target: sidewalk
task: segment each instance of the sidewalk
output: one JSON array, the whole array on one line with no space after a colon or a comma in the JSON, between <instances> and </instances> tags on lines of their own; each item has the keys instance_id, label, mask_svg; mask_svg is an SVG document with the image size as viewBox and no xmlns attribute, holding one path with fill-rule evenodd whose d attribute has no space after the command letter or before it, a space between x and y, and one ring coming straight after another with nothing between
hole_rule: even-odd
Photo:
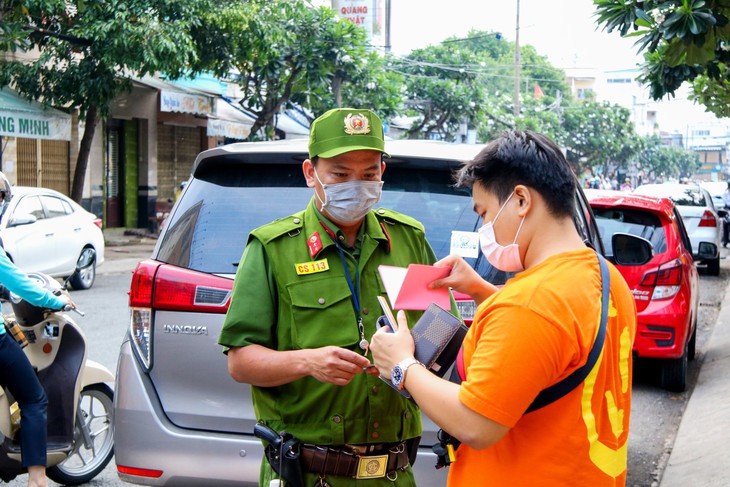
<instances>
[{"instance_id":1,"label":"sidewalk","mask_svg":"<svg viewBox=\"0 0 730 487\"><path fill-rule=\"evenodd\" d=\"M671 454L660 483L660 487L675 487L730 486L730 470L727 465L728 447L728 438L730 434L730 287L728 287L701 367L697 383L689 400L679 428Z\"/></svg>"},{"instance_id":2,"label":"sidewalk","mask_svg":"<svg viewBox=\"0 0 730 487\"><path fill-rule=\"evenodd\" d=\"M105 254L105 262L97 267L97 274L103 274L117 272L132 272L135 268L138 262L150 256L157 242L156 236L134 231L129 231L123 228L108 228L103 230L106 243Z\"/></svg>"}]
</instances>

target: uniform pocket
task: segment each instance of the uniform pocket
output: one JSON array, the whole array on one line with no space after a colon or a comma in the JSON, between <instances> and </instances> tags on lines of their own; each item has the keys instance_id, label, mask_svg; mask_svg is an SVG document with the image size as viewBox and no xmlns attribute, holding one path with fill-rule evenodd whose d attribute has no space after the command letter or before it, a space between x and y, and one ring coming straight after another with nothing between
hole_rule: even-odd
<instances>
[{"instance_id":1,"label":"uniform pocket","mask_svg":"<svg viewBox=\"0 0 730 487\"><path fill-rule=\"evenodd\" d=\"M314 348L332 345L350 348L359 342L360 338L351 293L348 287L341 277L337 278L325 278L292 284L287 288L292 305L292 343L299 348Z\"/></svg>"}]
</instances>

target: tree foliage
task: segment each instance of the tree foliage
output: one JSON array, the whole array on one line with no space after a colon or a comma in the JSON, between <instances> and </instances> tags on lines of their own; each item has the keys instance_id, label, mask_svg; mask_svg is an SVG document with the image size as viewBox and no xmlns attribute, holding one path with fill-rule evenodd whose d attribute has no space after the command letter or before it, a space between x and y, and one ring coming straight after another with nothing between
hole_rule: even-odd
<instances>
[{"instance_id":1,"label":"tree foliage","mask_svg":"<svg viewBox=\"0 0 730 487\"><path fill-rule=\"evenodd\" d=\"M207 7L205 2L197 0L129 0L122 2L99 0L88 2L82 0L8 1L2 4L2 28L0 32L0 47L8 51L29 53L37 48L38 55L29 62L5 58L0 63L0 83L12 86L23 96L57 108L78 109L80 118L86 121L72 185L71 197L77 201L81 200L89 154L97 120L109 116L112 100L131 85L128 76L139 76L160 71L177 76L195 59L196 51L188 32L197 21L199 9Z\"/></svg>"},{"instance_id":2,"label":"tree foliage","mask_svg":"<svg viewBox=\"0 0 730 487\"><path fill-rule=\"evenodd\" d=\"M642 139L638 137L630 120L630 113L628 109L605 102L584 101L565 110L563 126L566 138L562 141L566 149L566 157L578 174L595 166L603 167L603 173L608 173L611 167L626 168L628 163L642 147Z\"/></svg>"},{"instance_id":3,"label":"tree foliage","mask_svg":"<svg viewBox=\"0 0 730 487\"><path fill-rule=\"evenodd\" d=\"M730 51L727 47L730 40L730 4L721 0L670 0L666 1L612 0L593 0L597 7L596 13L597 23L609 32L617 31L620 35L637 37L638 51L645 51L645 61L641 81L649 84L652 97L659 99L668 94L673 95L684 81L695 82L695 98L709 109L720 116L727 115L727 106L730 99L726 80L730 63Z\"/></svg>"},{"instance_id":4,"label":"tree foliage","mask_svg":"<svg viewBox=\"0 0 730 487\"><path fill-rule=\"evenodd\" d=\"M667 179L672 178L678 179L684 177L691 177L701 165L700 159L697 153L677 147L672 147L663 145L661 140L657 135L646 137L644 144L644 148L637 154L637 161L640 168L647 174L653 174L655 178Z\"/></svg>"},{"instance_id":5,"label":"tree foliage","mask_svg":"<svg viewBox=\"0 0 730 487\"><path fill-rule=\"evenodd\" d=\"M333 102L326 109L341 103L343 96L353 94L347 83L364 81L366 62L376 62L368 51L367 40L364 30L350 22L338 20L331 8L321 7L315 8L303 0L248 0L223 5L220 12L210 12L193 35L200 45L209 44L194 69L209 69L221 77L233 78L239 85L243 93L242 106L257 116L248 139L261 137L259 130L264 128L264 138L272 138L276 115L294 104L315 107L319 111L325 109L319 99ZM237 27L243 22L246 28Z\"/></svg>"}]
</instances>

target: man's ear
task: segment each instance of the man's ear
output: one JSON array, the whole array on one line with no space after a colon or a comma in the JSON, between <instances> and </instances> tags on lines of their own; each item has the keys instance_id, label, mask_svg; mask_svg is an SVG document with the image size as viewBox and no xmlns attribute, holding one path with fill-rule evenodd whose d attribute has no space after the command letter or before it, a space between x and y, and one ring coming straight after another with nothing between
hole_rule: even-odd
<instances>
[{"instance_id":1,"label":"man's ear","mask_svg":"<svg viewBox=\"0 0 730 487\"><path fill-rule=\"evenodd\" d=\"M523 217L530 211L533 204L534 200L533 190L523 185L517 185L514 190L514 198L516 199L518 206L518 216Z\"/></svg>"},{"instance_id":2,"label":"man's ear","mask_svg":"<svg viewBox=\"0 0 730 487\"><path fill-rule=\"evenodd\" d=\"M314 165L310 159L305 159L302 165L303 174L305 178L308 187L314 188L316 180L314 174Z\"/></svg>"}]
</instances>

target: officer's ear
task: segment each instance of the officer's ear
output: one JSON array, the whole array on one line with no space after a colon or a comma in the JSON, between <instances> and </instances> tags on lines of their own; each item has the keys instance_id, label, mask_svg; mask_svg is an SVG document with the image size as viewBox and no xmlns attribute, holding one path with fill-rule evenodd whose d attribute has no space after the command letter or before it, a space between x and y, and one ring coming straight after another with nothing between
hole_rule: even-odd
<instances>
[{"instance_id":1,"label":"officer's ear","mask_svg":"<svg viewBox=\"0 0 730 487\"><path fill-rule=\"evenodd\" d=\"M313 188L315 187L316 179L314 175L314 163L309 159L305 159L302 166L304 176L308 187Z\"/></svg>"}]
</instances>

